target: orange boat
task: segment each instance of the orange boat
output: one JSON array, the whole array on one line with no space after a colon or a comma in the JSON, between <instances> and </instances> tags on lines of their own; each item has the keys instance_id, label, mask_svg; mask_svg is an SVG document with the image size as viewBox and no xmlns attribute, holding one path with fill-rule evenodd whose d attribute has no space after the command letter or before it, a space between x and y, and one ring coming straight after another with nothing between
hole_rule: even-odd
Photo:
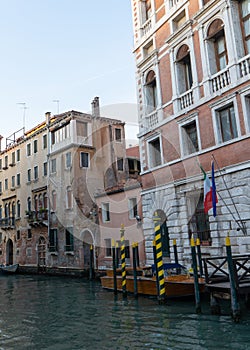
<instances>
[{"instance_id":1,"label":"orange boat","mask_svg":"<svg viewBox=\"0 0 250 350\"><path fill-rule=\"evenodd\" d=\"M182 265L173 263L171 264L164 264L164 268L165 292L167 298L175 298L182 297L191 296L195 294L194 287L194 278L188 274L186 269ZM157 287L156 276L154 276L154 267L147 267L142 269L137 269L137 290L138 294L152 296L157 296ZM114 290L114 283L113 270L106 270L106 276L101 277L101 283L103 288L110 290ZM126 280L126 290L130 293L134 293L134 277L130 273L134 271L130 268L126 269L127 273ZM122 292L122 282L121 269L117 269L117 290ZM199 278L199 289L202 294L205 290L205 282L203 278ZM151 269L151 277L147 277L150 273Z\"/></svg>"}]
</instances>

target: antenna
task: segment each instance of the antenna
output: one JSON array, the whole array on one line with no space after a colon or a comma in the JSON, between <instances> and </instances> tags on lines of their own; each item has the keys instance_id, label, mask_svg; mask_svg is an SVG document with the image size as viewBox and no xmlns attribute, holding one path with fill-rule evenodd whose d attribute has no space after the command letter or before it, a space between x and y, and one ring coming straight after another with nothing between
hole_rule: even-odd
<instances>
[{"instance_id":1,"label":"antenna","mask_svg":"<svg viewBox=\"0 0 250 350\"><path fill-rule=\"evenodd\" d=\"M25 112L27 108L28 110L28 107L26 107L26 103L24 102L20 102L22 103L18 103L16 104L24 106L20 108L23 108L23 131L25 134Z\"/></svg>"},{"instance_id":2,"label":"antenna","mask_svg":"<svg viewBox=\"0 0 250 350\"><path fill-rule=\"evenodd\" d=\"M57 103L57 114L59 114L59 104L60 100L56 99L51 102L53 102Z\"/></svg>"}]
</instances>

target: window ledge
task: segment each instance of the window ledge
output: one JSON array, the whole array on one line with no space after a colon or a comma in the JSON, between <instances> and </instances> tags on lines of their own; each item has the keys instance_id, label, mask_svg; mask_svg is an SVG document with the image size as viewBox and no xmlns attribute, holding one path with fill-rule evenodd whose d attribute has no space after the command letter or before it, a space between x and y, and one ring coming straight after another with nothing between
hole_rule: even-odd
<instances>
[{"instance_id":1,"label":"window ledge","mask_svg":"<svg viewBox=\"0 0 250 350\"><path fill-rule=\"evenodd\" d=\"M72 256L76 254L72 251L65 251L65 254L68 255L72 255Z\"/></svg>"}]
</instances>

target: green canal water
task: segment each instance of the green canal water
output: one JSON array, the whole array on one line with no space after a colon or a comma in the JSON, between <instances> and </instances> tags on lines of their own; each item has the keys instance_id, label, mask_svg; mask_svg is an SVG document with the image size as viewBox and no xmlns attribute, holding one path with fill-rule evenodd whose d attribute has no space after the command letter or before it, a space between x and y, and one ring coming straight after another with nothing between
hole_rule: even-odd
<instances>
[{"instance_id":1,"label":"green canal water","mask_svg":"<svg viewBox=\"0 0 250 350\"><path fill-rule=\"evenodd\" d=\"M0 349L9 350L36 349L57 350L90 349L149 349L156 350L161 349L168 350L175 349L190 350L212 349L219 350L228 349L237 350L250 349L250 309L244 309L240 323L235 324L232 320L226 305L222 309L222 316L211 315L208 300L202 300L202 315L194 314L194 300L177 301L170 301L165 305L158 305L158 300L142 297L136 300L130 295L127 300L123 300L120 294L116 299L112 292L102 290L99 282L90 282L86 280L56 277L36 276L16 276L0 276Z\"/></svg>"}]
</instances>

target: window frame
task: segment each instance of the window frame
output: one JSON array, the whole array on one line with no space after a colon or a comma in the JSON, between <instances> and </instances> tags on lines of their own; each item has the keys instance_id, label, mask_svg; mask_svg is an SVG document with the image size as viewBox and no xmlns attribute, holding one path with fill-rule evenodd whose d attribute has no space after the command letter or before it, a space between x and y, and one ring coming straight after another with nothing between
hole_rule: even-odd
<instances>
[{"instance_id":1,"label":"window frame","mask_svg":"<svg viewBox=\"0 0 250 350\"><path fill-rule=\"evenodd\" d=\"M138 202L137 197L132 197L128 199L128 205L129 215L129 219L136 219L136 217L138 214Z\"/></svg>"},{"instance_id":2,"label":"window frame","mask_svg":"<svg viewBox=\"0 0 250 350\"><path fill-rule=\"evenodd\" d=\"M111 221L110 212L110 203L108 202L104 202L106 203L101 203L102 220L103 223L109 223Z\"/></svg>"},{"instance_id":3,"label":"window frame","mask_svg":"<svg viewBox=\"0 0 250 350\"><path fill-rule=\"evenodd\" d=\"M89 152L87 152L81 151L80 154L80 168L84 168L85 169L89 168L90 164L90 156ZM87 155L87 166L83 165L83 164L85 160L83 160L82 156L83 154Z\"/></svg>"},{"instance_id":4,"label":"window frame","mask_svg":"<svg viewBox=\"0 0 250 350\"><path fill-rule=\"evenodd\" d=\"M179 123L179 135L181 152L181 156L184 157L188 157L193 155L201 151L201 143L199 126L199 122L198 115L194 115L196 116L190 116L184 120ZM194 148L194 152L190 148L192 147L191 143L189 149L189 138L188 140L189 135L186 133L186 129L184 129L193 123L195 123L196 127L197 143L198 149Z\"/></svg>"},{"instance_id":5,"label":"window frame","mask_svg":"<svg viewBox=\"0 0 250 350\"><path fill-rule=\"evenodd\" d=\"M161 135L157 135L147 140L147 148L148 160L148 164L149 168L155 168L163 165L163 155L162 140ZM160 152L160 164L158 164L158 161L154 161L153 163L152 148L153 148L152 143L158 139L159 140ZM156 158L155 155L157 156L157 153L156 155L154 150L154 158Z\"/></svg>"}]
</instances>

